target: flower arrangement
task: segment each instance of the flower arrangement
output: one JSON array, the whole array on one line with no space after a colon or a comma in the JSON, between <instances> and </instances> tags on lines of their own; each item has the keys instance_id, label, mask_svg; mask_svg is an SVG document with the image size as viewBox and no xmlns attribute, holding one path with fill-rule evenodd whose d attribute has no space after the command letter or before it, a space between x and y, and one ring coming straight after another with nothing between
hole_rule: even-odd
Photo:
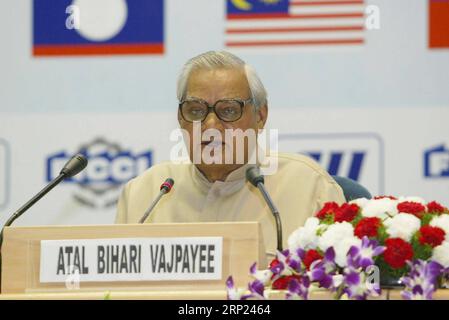
<instances>
[{"instance_id":1,"label":"flower arrangement","mask_svg":"<svg viewBox=\"0 0 449 320\"><path fill-rule=\"evenodd\" d=\"M429 202L417 197L404 197L380 196L370 200L363 198L339 205L334 202L329 202L311 218L307 219L304 226L299 228L289 236L287 249L282 252L277 252L277 256L265 270L257 270L256 263L251 266L250 273L254 280L248 284L248 290L236 288L232 276L228 278L226 284L229 299L266 299L265 288L286 290L286 299L308 299L310 292L318 288L329 290L338 299L365 299L380 296L382 279L389 278L397 278L403 287L401 294L404 299L431 299L434 292L438 287L438 280L449 274L449 209L434 201Z\"/></svg>"}]
</instances>

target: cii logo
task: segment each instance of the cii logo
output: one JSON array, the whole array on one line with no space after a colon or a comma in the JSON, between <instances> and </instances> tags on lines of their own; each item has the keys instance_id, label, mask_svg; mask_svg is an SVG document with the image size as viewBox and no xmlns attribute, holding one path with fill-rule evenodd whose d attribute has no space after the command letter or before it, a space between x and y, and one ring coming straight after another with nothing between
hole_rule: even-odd
<instances>
[{"instance_id":1,"label":"cii logo","mask_svg":"<svg viewBox=\"0 0 449 320\"><path fill-rule=\"evenodd\" d=\"M118 198L121 185L144 171L152 165L152 151L150 150L135 154L130 151L122 149L118 144L111 143L102 138L98 138L93 141L80 147L79 151L75 152L84 154L89 162L85 170L73 178L63 181L66 183L79 185L73 197L79 202L84 205L95 208L102 207L111 207L115 206ZM52 155L47 158L47 181L50 181L56 177L65 163L73 155L64 151Z\"/></svg>"},{"instance_id":2,"label":"cii logo","mask_svg":"<svg viewBox=\"0 0 449 320\"><path fill-rule=\"evenodd\" d=\"M382 138L376 134L370 133L352 133L348 134L336 133L322 134L289 134L279 135L279 150L290 152L305 154L313 158L332 175L336 175L350 178L360 183L368 189L373 195L384 193L384 144Z\"/></svg>"},{"instance_id":3,"label":"cii logo","mask_svg":"<svg viewBox=\"0 0 449 320\"><path fill-rule=\"evenodd\" d=\"M4 208L7 204L9 199L9 186L10 162L9 158L10 156L9 151L9 147L8 143L4 140L0 138L0 208Z\"/></svg>"},{"instance_id":4,"label":"cii logo","mask_svg":"<svg viewBox=\"0 0 449 320\"><path fill-rule=\"evenodd\" d=\"M442 144L440 145L429 149L425 151L424 156L424 176L430 178L449 178L449 149L444 146L446 145Z\"/></svg>"}]
</instances>

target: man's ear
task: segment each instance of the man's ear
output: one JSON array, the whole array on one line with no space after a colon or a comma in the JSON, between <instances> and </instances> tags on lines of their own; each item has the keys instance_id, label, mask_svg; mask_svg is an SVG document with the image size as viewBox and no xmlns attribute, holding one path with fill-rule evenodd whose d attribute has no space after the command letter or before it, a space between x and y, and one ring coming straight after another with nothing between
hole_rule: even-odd
<instances>
[{"instance_id":1,"label":"man's ear","mask_svg":"<svg viewBox=\"0 0 449 320\"><path fill-rule=\"evenodd\" d=\"M263 129L265 125L267 119L268 113L268 107L266 103L265 105L261 106L257 112L257 121L258 129Z\"/></svg>"}]
</instances>

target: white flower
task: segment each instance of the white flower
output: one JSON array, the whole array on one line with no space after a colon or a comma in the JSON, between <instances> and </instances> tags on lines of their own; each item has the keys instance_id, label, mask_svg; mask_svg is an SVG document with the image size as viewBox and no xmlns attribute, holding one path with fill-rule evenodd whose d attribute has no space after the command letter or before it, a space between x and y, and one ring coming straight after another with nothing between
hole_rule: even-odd
<instances>
[{"instance_id":1,"label":"white flower","mask_svg":"<svg viewBox=\"0 0 449 320\"><path fill-rule=\"evenodd\" d=\"M365 205L371 200L369 200L366 198L357 198L359 199L355 199L349 202L349 204L355 204L361 208L365 207Z\"/></svg>"},{"instance_id":2,"label":"white flower","mask_svg":"<svg viewBox=\"0 0 449 320\"><path fill-rule=\"evenodd\" d=\"M429 224L434 227L438 227L444 230L446 234L446 240L449 240L449 231L449 215L447 214L443 214L439 216L434 217Z\"/></svg>"},{"instance_id":3,"label":"white flower","mask_svg":"<svg viewBox=\"0 0 449 320\"><path fill-rule=\"evenodd\" d=\"M320 249L324 252L330 247L334 247L334 250L336 250L335 246L340 242L345 239L354 237L354 228L350 223L346 222L339 223L331 224L318 240L318 245Z\"/></svg>"},{"instance_id":4,"label":"white flower","mask_svg":"<svg viewBox=\"0 0 449 320\"><path fill-rule=\"evenodd\" d=\"M304 250L315 249L317 245L318 239L317 232L320 227L319 224L319 219L315 217L312 217L307 219L304 226L299 228L290 235L288 239L288 247L291 252L296 251L296 249L300 248Z\"/></svg>"},{"instance_id":5,"label":"white flower","mask_svg":"<svg viewBox=\"0 0 449 320\"><path fill-rule=\"evenodd\" d=\"M337 274L333 276L332 275L333 287L337 288L338 287L342 284L344 280L344 276L341 274Z\"/></svg>"},{"instance_id":6,"label":"white flower","mask_svg":"<svg viewBox=\"0 0 449 320\"><path fill-rule=\"evenodd\" d=\"M449 241L445 241L445 242L438 246L433 249L433 254L431 260L433 260L437 262L443 266L445 268L449 268Z\"/></svg>"},{"instance_id":7,"label":"white flower","mask_svg":"<svg viewBox=\"0 0 449 320\"><path fill-rule=\"evenodd\" d=\"M349 249L353 246L361 247L361 239L357 238L359 237L351 237L345 238L340 241L334 246L335 254L335 262L341 267L346 267L347 265L347 256Z\"/></svg>"},{"instance_id":8,"label":"white flower","mask_svg":"<svg viewBox=\"0 0 449 320\"><path fill-rule=\"evenodd\" d=\"M400 238L408 242L410 241L414 233L420 229L421 222L420 219L411 214L404 213L400 213L393 217L394 218L387 219L384 223L386 230L390 237L395 238Z\"/></svg>"},{"instance_id":9,"label":"white flower","mask_svg":"<svg viewBox=\"0 0 449 320\"><path fill-rule=\"evenodd\" d=\"M365 204L362 210L362 215L365 217L377 217L383 219L387 217L396 215L398 213L397 208L397 204L398 204L397 200L393 200L388 198L384 198L380 199L371 200Z\"/></svg>"},{"instance_id":10,"label":"white flower","mask_svg":"<svg viewBox=\"0 0 449 320\"><path fill-rule=\"evenodd\" d=\"M398 201L399 203L404 202L412 202L419 203L425 206L427 203L424 199L419 197L414 197L411 196L407 197L399 197Z\"/></svg>"}]
</instances>

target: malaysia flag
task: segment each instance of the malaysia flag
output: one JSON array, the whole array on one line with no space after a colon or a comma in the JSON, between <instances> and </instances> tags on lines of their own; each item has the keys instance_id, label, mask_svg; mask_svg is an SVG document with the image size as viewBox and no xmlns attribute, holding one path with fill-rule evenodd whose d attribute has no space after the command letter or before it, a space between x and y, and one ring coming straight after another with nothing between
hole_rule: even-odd
<instances>
[{"instance_id":1,"label":"malaysia flag","mask_svg":"<svg viewBox=\"0 0 449 320\"><path fill-rule=\"evenodd\" d=\"M365 34L364 15L365 5L364 0L227 0L226 33L226 46L232 48L292 47L319 46L363 45L365 41Z\"/></svg>"},{"instance_id":2,"label":"malaysia flag","mask_svg":"<svg viewBox=\"0 0 449 320\"><path fill-rule=\"evenodd\" d=\"M164 54L164 9L163 0L33 0L33 56L107 55L148 54Z\"/></svg>"}]
</instances>

